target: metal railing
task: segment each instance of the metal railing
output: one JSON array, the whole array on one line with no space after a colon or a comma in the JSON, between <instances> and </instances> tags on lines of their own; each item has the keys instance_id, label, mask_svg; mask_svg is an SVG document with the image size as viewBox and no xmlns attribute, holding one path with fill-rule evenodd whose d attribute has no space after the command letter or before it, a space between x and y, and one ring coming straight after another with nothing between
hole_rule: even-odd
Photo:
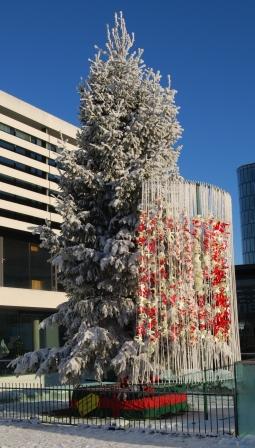
<instances>
[{"instance_id":1,"label":"metal railing","mask_svg":"<svg viewBox=\"0 0 255 448\"><path fill-rule=\"evenodd\" d=\"M47 423L69 424L73 425L80 424L113 426L117 428L141 428L170 433L175 433L209 435L222 435L226 434L233 435L237 434L235 404L235 394L233 390L201 391L189 389L185 386L156 385L140 386L129 386L123 389L116 385L86 385L77 387L71 386L61 386L41 387L37 385L30 385L0 384L0 419L27 421L33 419Z\"/></svg>"}]
</instances>

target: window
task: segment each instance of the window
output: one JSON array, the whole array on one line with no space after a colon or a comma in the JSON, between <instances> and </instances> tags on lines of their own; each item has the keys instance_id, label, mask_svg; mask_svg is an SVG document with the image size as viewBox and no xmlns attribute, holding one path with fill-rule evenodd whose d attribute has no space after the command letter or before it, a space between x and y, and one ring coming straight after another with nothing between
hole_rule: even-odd
<instances>
[{"instance_id":1,"label":"window","mask_svg":"<svg viewBox=\"0 0 255 448\"><path fill-rule=\"evenodd\" d=\"M44 289L51 290L51 265L48 261L50 257L49 253L44 249L43 249L38 245L40 244L30 243L30 261L31 289Z\"/></svg>"},{"instance_id":2,"label":"window","mask_svg":"<svg viewBox=\"0 0 255 448\"><path fill-rule=\"evenodd\" d=\"M51 213L57 213L57 212L54 206L50 205L48 207L48 211Z\"/></svg>"},{"instance_id":3,"label":"window","mask_svg":"<svg viewBox=\"0 0 255 448\"><path fill-rule=\"evenodd\" d=\"M12 151L16 150L15 149L15 145L14 145L11 143L7 142L3 140L0 140L0 146L5 149Z\"/></svg>"},{"instance_id":4,"label":"window","mask_svg":"<svg viewBox=\"0 0 255 448\"><path fill-rule=\"evenodd\" d=\"M37 140L37 145L42 146L40 147L46 148L46 142L44 140L38 139Z\"/></svg>"},{"instance_id":5,"label":"window","mask_svg":"<svg viewBox=\"0 0 255 448\"><path fill-rule=\"evenodd\" d=\"M43 288L43 282L42 280L38 280L32 279L31 282L31 289L33 289L42 290Z\"/></svg>"},{"instance_id":6,"label":"window","mask_svg":"<svg viewBox=\"0 0 255 448\"><path fill-rule=\"evenodd\" d=\"M50 312L39 311L9 310L4 310L0 316L0 321L1 335L9 351L5 358L12 359L27 352L35 349L34 340L34 323L39 321L40 322L51 314ZM40 330L40 347L46 347L46 330Z\"/></svg>"},{"instance_id":7,"label":"window","mask_svg":"<svg viewBox=\"0 0 255 448\"><path fill-rule=\"evenodd\" d=\"M29 169L30 173L39 177L47 178L46 177L46 173L45 173L42 171L33 167L29 167Z\"/></svg>"},{"instance_id":8,"label":"window","mask_svg":"<svg viewBox=\"0 0 255 448\"><path fill-rule=\"evenodd\" d=\"M44 162L46 162L46 157L43 156L34 152L30 152L30 157L35 160L42 162L46 163Z\"/></svg>"},{"instance_id":9,"label":"window","mask_svg":"<svg viewBox=\"0 0 255 448\"><path fill-rule=\"evenodd\" d=\"M59 176L51 174L52 173L48 173L48 180L56 183L59 183Z\"/></svg>"},{"instance_id":10,"label":"window","mask_svg":"<svg viewBox=\"0 0 255 448\"><path fill-rule=\"evenodd\" d=\"M31 139L30 135L26 133L16 129L15 132L15 136L22 139L27 141L31 141Z\"/></svg>"},{"instance_id":11,"label":"window","mask_svg":"<svg viewBox=\"0 0 255 448\"><path fill-rule=\"evenodd\" d=\"M46 142L42 140L39 138L32 136L31 137L31 143L32 143L45 148L46 146Z\"/></svg>"},{"instance_id":12,"label":"window","mask_svg":"<svg viewBox=\"0 0 255 448\"><path fill-rule=\"evenodd\" d=\"M0 123L0 129L1 131L9 133L9 128L10 130L9 126L6 125L2 123Z\"/></svg>"},{"instance_id":13,"label":"window","mask_svg":"<svg viewBox=\"0 0 255 448\"><path fill-rule=\"evenodd\" d=\"M19 154L33 159L41 162L46 163L46 157L33 151L31 151L11 143L7 142L3 140L0 140L0 146L4 148L5 149L12 151Z\"/></svg>"},{"instance_id":14,"label":"window","mask_svg":"<svg viewBox=\"0 0 255 448\"><path fill-rule=\"evenodd\" d=\"M2 199L11 202L32 207L46 211L47 211L47 204L41 202L26 198L26 197L19 196L1 191L0 192L0 199Z\"/></svg>"},{"instance_id":15,"label":"window","mask_svg":"<svg viewBox=\"0 0 255 448\"><path fill-rule=\"evenodd\" d=\"M2 209L0 209L0 216L24 222L33 224L35 226L39 225L43 225L45 224L45 220L44 219L20 213L14 212L8 210ZM53 229L60 229L60 224L53 221L51 224Z\"/></svg>"},{"instance_id":16,"label":"window","mask_svg":"<svg viewBox=\"0 0 255 448\"><path fill-rule=\"evenodd\" d=\"M3 244L4 270L4 286L17 288L51 290L53 285L53 289L56 290L55 277L51 264L47 261L50 259L50 254L37 243L27 241L15 238L3 237Z\"/></svg>"},{"instance_id":17,"label":"window","mask_svg":"<svg viewBox=\"0 0 255 448\"><path fill-rule=\"evenodd\" d=\"M2 123L0 123L0 130L2 130L2 131L16 136L17 137L30 142L39 146L46 148L46 141L31 135L18 129L16 129ZM56 145L52 145L53 148Z\"/></svg>"},{"instance_id":18,"label":"window","mask_svg":"<svg viewBox=\"0 0 255 448\"><path fill-rule=\"evenodd\" d=\"M34 225L34 226L39 225L43 225L45 224L45 220L41 218L36 217L15 212L3 209L0 209L0 216L12 219L19 221L30 223ZM55 228L57 228L57 224L53 223L52 227Z\"/></svg>"},{"instance_id":19,"label":"window","mask_svg":"<svg viewBox=\"0 0 255 448\"><path fill-rule=\"evenodd\" d=\"M26 151L25 149L18 146L15 147L15 152L21 155L27 156L26 155Z\"/></svg>"},{"instance_id":20,"label":"window","mask_svg":"<svg viewBox=\"0 0 255 448\"><path fill-rule=\"evenodd\" d=\"M0 123L0 130L7 133L14 135L15 135L15 129L9 126L2 123Z\"/></svg>"},{"instance_id":21,"label":"window","mask_svg":"<svg viewBox=\"0 0 255 448\"><path fill-rule=\"evenodd\" d=\"M0 164L5 165L3 166L8 166L14 168L15 168L15 163L14 161L7 158L5 158L1 156L0 157Z\"/></svg>"},{"instance_id":22,"label":"window","mask_svg":"<svg viewBox=\"0 0 255 448\"><path fill-rule=\"evenodd\" d=\"M20 170L21 171L29 171L30 169L30 167L25 167L27 166L23 164L18 162L14 162L15 164L16 169ZM31 173L32 175L32 172Z\"/></svg>"},{"instance_id":23,"label":"window","mask_svg":"<svg viewBox=\"0 0 255 448\"><path fill-rule=\"evenodd\" d=\"M40 250L40 248L38 244L31 243L30 245L30 249L31 253L38 253Z\"/></svg>"},{"instance_id":24,"label":"window","mask_svg":"<svg viewBox=\"0 0 255 448\"><path fill-rule=\"evenodd\" d=\"M51 150L49 151L57 152L57 148L58 149L56 145L49 143L47 143L47 149Z\"/></svg>"},{"instance_id":25,"label":"window","mask_svg":"<svg viewBox=\"0 0 255 448\"><path fill-rule=\"evenodd\" d=\"M14 239L4 238L4 286L12 287L29 288L29 249L28 245L25 241L21 241Z\"/></svg>"},{"instance_id":26,"label":"window","mask_svg":"<svg viewBox=\"0 0 255 448\"><path fill-rule=\"evenodd\" d=\"M47 189L31 183L21 180L18 179L10 176L6 176L6 175L0 173L0 182L4 182L4 183L12 185L25 189L43 194L45 194L47 193Z\"/></svg>"},{"instance_id":27,"label":"window","mask_svg":"<svg viewBox=\"0 0 255 448\"><path fill-rule=\"evenodd\" d=\"M52 159L49 158L48 161L48 165L53 166L51 167L56 167L57 165L56 161Z\"/></svg>"},{"instance_id":28,"label":"window","mask_svg":"<svg viewBox=\"0 0 255 448\"><path fill-rule=\"evenodd\" d=\"M35 168L19 163L4 157L0 157L0 164L4 165L20 171L25 172L32 175L46 179L46 172L44 172Z\"/></svg>"}]
</instances>

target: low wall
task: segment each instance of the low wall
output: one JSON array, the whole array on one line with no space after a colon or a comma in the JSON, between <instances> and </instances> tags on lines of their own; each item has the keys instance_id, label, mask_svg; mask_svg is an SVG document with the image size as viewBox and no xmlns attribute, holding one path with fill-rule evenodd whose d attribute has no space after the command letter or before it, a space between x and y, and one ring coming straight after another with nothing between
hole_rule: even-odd
<instances>
[{"instance_id":1,"label":"low wall","mask_svg":"<svg viewBox=\"0 0 255 448\"><path fill-rule=\"evenodd\" d=\"M34 374L27 374L18 376L12 375L10 375L0 376L0 388L1 386L2 385L19 385L17 386L24 385L29 386L30 384L39 387L43 387L59 385L60 384L59 377L57 373L56 374L52 373L54 374L47 374L39 376L37 376Z\"/></svg>"},{"instance_id":2,"label":"low wall","mask_svg":"<svg viewBox=\"0 0 255 448\"><path fill-rule=\"evenodd\" d=\"M38 377L35 376L35 374L25 374L27 375L13 376L15 375L5 376L0 376L0 386L5 384L12 385L30 385L28 384L45 387L45 380L44 376Z\"/></svg>"}]
</instances>

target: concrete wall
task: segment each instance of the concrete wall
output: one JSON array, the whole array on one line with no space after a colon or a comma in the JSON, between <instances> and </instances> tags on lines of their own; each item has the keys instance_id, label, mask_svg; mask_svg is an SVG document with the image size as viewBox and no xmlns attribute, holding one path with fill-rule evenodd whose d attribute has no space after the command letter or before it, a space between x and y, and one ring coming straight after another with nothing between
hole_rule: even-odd
<instances>
[{"instance_id":1,"label":"concrete wall","mask_svg":"<svg viewBox=\"0 0 255 448\"><path fill-rule=\"evenodd\" d=\"M61 292L51 291L47 291L31 289L0 287L0 306L9 307L17 307L22 308L26 307L31 308L50 309L54 309L63 302L67 300L65 293Z\"/></svg>"}]
</instances>

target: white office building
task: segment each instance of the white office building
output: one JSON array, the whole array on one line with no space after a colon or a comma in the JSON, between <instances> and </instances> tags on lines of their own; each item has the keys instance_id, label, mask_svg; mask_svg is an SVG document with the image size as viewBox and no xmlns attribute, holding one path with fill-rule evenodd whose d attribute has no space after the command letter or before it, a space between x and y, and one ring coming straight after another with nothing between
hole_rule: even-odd
<instances>
[{"instance_id":1,"label":"white office building","mask_svg":"<svg viewBox=\"0 0 255 448\"><path fill-rule=\"evenodd\" d=\"M39 237L33 234L33 230L37 225L44 224L46 219L52 221L52 227L58 231L61 219L54 209L55 201L54 196L58 189L58 177L59 173L56 167L57 148L62 137L70 148L75 149L77 128L62 120L4 92L0 91L0 343L8 349L5 356L1 352L0 344L0 360L7 357L11 359L18 354L45 346L50 346L58 343L58 329L39 331L39 322L53 311L59 304L65 300L65 296L57 282L56 274L48 261L50 255L39 246Z\"/></svg>"}]
</instances>

